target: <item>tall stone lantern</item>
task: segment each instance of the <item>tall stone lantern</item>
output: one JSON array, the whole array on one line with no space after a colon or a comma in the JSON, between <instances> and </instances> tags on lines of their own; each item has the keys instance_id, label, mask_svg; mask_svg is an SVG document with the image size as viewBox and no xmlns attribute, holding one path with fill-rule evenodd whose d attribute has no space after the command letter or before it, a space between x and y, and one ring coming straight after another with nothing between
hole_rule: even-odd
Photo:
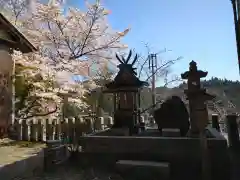
<instances>
[{"instance_id":1,"label":"tall stone lantern","mask_svg":"<svg viewBox=\"0 0 240 180\"><path fill-rule=\"evenodd\" d=\"M198 137L201 132L205 129L208 123L208 112L206 102L215 98L215 96L207 93L205 89L201 87L200 79L206 77L208 73L200 70L198 70L196 61L191 61L189 65L189 71L184 72L186 73L181 74L182 79L187 79L188 88L183 92L186 94L189 101L190 117L190 122L191 126L189 135Z\"/></svg>"},{"instance_id":2,"label":"tall stone lantern","mask_svg":"<svg viewBox=\"0 0 240 180\"><path fill-rule=\"evenodd\" d=\"M12 104L12 87L13 83L12 80L12 76L14 68L14 63L12 59L11 54L12 50L18 50L22 52L23 53L27 53L35 51L36 49L10 22L9 22L0 12L0 137L7 135L7 131L9 124L13 121L11 120Z\"/></svg>"}]
</instances>

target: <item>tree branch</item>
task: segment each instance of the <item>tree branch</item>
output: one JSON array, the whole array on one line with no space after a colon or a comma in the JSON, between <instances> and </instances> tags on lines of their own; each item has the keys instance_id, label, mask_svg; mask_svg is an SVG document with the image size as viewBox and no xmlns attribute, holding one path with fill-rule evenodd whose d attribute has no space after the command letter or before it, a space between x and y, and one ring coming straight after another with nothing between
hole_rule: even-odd
<instances>
[{"instance_id":1,"label":"tree branch","mask_svg":"<svg viewBox=\"0 0 240 180\"><path fill-rule=\"evenodd\" d=\"M30 115L24 118L24 119L28 119L33 117L46 116L56 112L58 108L57 107L56 105L55 109L46 113L38 113Z\"/></svg>"}]
</instances>

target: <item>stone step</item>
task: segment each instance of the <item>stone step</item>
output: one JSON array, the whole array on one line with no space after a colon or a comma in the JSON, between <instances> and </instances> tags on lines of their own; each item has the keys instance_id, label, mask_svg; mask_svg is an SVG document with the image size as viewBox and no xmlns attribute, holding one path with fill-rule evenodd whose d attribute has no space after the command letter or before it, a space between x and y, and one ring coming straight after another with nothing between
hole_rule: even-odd
<instances>
[{"instance_id":1,"label":"stone step","mask_svg":"<svg viewBox=\"0 0 240 180\"><path fill-rule=\"evenodd\" d=\"M181 136L180 131L180 129L169 129L165 128L167 129L162 129L162 136L167 137L180 137Z\"/></svg>"},{"instance_id":2,"label":"stone step","mask_svg":"<svg viewBox=\"0 0 240 180\"><path fill-rule=\"evenodd\" d=\"M145 161L125 160L118 160L116 163L116 168L121 174L129 176L129 175L134 179L141 180L147 180L145 179L153 180L155 179L168 180L170 176L170 167L169 163L165 162L161 162Z\"/></svg>"}]
</instances>

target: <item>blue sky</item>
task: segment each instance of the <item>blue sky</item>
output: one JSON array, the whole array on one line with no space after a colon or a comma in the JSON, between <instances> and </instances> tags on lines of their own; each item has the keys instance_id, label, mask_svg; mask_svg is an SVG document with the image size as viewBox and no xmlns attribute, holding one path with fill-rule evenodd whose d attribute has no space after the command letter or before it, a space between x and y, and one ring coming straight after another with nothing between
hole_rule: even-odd
<instances>
[{"instance_id":1,"label":"blue sky","mask_svg":"<svg viewBox=\"0 0 240 180\"><path fill-rule=\"evenodd\" d=\"M191 60L195 60L198 64L199 69L209 71L208 79L213 76L235 80L239 80L239 76L233 20L232 10L230 0L144 0L102 0L102 2L106 8L111 10L113 12L109 16L109 21L112 27L117 30L122 30L127 27L131 27L129 34L125 37L124 41L130 48L134 48L139 52L143 53L146 52L143 42L148 43L152 49L156 52L165 48L172 50L172 52L164 55L160 55L159 58L169 58L181 56L184 58L172 67L173 72L178 75L188 69L188 64ZM83 1L80 2L74 1L74 5L81 7Z\"/></svg>"}]
</instances>

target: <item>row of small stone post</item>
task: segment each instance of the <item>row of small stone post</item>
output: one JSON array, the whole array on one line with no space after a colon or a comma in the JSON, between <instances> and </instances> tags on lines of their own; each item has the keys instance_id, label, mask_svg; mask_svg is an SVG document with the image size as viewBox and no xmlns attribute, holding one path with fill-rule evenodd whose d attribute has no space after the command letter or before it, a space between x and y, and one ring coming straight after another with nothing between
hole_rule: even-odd
<instances>
[{"instance_id":1,"label":"row of small stone post","mask_svg":"<svg viewBox=\"0 0 240 180\"><path fill-rule=\"evenodd\" d=\"M239 135L239 130L237 120L238 116L235 114L230 114L226 116L226 120L225 121L227 130L228 138L228 142L230 147L236 149L234 148L238 149L240 144ZM220 128L219 122L218 115L212 115L212 127L216 129L216 130L220 132L221 131Z\"/></svg>"},{"instance_id":2,"label":"row of small stone post","mask_svg":"<svg viewBox=\"0 0 240 180\"><path fill-rule=\"evenodd\" d=\"M61 120L55 119L52 120L48 119L35 119L28 121L24 120L20 122L16 121L14 125L15 131L15 136L14 134L15 139L19 140L32 141L57 140L64 139L69 139L67 140L71 141L85 134L91 133L95 131L103 130L108 127L109 127L113 124L113 120L112 117L105 118L101 117L94 119L89 117L85 118L79 117L81 118L69 118L59 121Z\"/></svg>"},{"instance_id":3,"label":"row of small stone post","mask_svg":"<svg viewBox=\"0 0 240 180\"><path fill-rule=\"evenodd\" d=\"M112 126L113 124L113 118L109 116L110 117L105 118L103 117L99 117L94 120L95 121L91 123L93 123L93 131L97 131L101 130L100 131Z\"/></svg>"}]
</instances>

